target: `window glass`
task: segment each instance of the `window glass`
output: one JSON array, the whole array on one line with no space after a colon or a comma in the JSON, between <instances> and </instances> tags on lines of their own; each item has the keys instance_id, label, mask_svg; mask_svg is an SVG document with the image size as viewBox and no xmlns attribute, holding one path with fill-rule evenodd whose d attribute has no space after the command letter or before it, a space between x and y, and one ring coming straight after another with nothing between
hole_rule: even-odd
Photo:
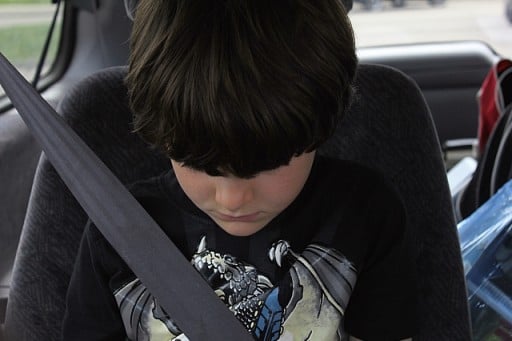
<instances>
[{"instance_id":1,"label":"window glass","mask_svg":"<svg viewBox=\"0 0 512 341\"><path fill-rule=\"evenodd\" d=\"M18 69L29 81L33 80L36 68L42 52L56 7L51 0L0 0L0 50ZM47 72L55 59L60 32L61 22L60 16L56 25L43 70L43 75ZM3 89L0 86L0 96L4 95Z\"/></svg>"},{"instance_id":2,"label":"window glass","mask_svg":"<svg viewBox=\"0 0 512 341\"><path fill-rule=\"evenodd\" d=\"M512 58L512 24L507 19L506 11L507 3L512 3L512 0L355 0L350 15L356 34L357 47L441 41L470 40L480 40L486 42L500 54L508 58Z\"/></svg>"}]
</instances>

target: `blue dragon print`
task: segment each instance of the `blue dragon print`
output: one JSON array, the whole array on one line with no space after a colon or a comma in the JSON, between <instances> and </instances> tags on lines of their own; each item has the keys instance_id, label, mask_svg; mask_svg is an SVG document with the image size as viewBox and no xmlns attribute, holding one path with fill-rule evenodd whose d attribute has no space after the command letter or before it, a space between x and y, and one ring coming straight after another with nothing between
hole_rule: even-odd
<instances>
[{"instance_id":1,"label":"blue dragon print","mask_svg":"<svg viewBox=\"0 0 512 341\"><path fill-rule=\"evenodd\" d=\"M280 340L345 340L347 336L343 329L343 320L346 307L356 281L357 273L355 268L339 251L315 244L307 246L301 254L294 253L287 241L277 241L269 251L269 259L278 266L289 265L289 269L284 277L275 285L254 267L238 260L230 255L223 255L208 249L204 236L191 261L196 270L207 280L221 300L225 303L237 318L251 333L255 340L269 341ZM189 340L179 328L158 304L156 298L151 295L137 278L114 293L120 310L129 340Z\"/></svg>"}]
</instances>

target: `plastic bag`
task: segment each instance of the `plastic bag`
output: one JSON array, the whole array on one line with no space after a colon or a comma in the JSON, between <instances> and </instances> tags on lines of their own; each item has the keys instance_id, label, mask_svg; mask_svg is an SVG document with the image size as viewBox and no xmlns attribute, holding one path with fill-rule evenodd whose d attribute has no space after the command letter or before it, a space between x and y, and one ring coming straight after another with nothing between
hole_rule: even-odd
<instances>
[{"instance_id":1,"label":"plastic bag","mask_svg":"<svg viewBox=\"0 0 512 341\"><path fill-rule=\"evenodd\" d=\"M474 340L512 340L512 181L508 181L496 194L469 217L461 222L458 227L467 285Z\"/></svg>"}]
</instances>

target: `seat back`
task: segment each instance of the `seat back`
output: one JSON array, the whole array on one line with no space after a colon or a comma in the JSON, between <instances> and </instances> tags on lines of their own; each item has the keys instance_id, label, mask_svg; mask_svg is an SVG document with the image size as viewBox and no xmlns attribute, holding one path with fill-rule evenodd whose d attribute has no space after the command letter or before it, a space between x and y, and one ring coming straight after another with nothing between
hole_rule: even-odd
<instances>
[{"instance_id":1,"label":"seat back","mask_svg":"<svg viewBox=\"0 0 512 341\"><path fill-rule=\"evenodd\" d=\"M373 65L360 65L356 81L357 95L348 115L339 126L335 135L321 148L320 152L340 158L357 161L381 172L395 185L406 206L407 216L407 238L414 253L418 283L419 325L417 340L468 340L470 332L465 285L460 252L448 186L441 157L441 151L429 111L418 88L410 79L394 69ZM11 340L58 340L65 305L65 295L81 235L87 218L43 155L39 164L15 264L10 297L7 309L6 330ZM75 87L64 100L59 110L73 128L124 183L130 182L157 174L169 167L169 162L161 155L144 144L131 130L131 115L127 105L126 88L122 82L127 68L119 67L102 71L88 78Z\"/></svg>"},{"instance_id":2,"label":"seat back","mask_svg":"<svg viewBox=\"0 0 512 341\"><path fill-rule=\"evenodd\" d=\"M354 160L377 170L386 176L399 192L406 207L407 219L407 238L412 249L418 284L418 300L419 332L413 340L471 340L466 291L457 232L441 150L430 112L418 87L411 79L395 69L377 65L359 65L356 83L358 94L346 117L331 140L322 148L322 152L341 158Z\"/></svg>"},{"instance_id":3,"label":"seat back","mask_svg":"<svg viewBox=\"0 0 512 341\"><path fill-rule=\"evenodd\" d=\"M498 150L496 154L496 158L492 172L491 179L491 193L495 194L508 180L512 178L512 125L510 121L510 118L512 114L512 105L510 105L503 115L507 120L507 124L502 136Z\"/></svg>"},{"instance_id":4,"label":"seat back","mask_svg":"<svg viewBox=\"0 0 512 341\"><path fill-rule=\"evenodd\" d=\"M59 340L61 325L65 307L65 295L83 230L87 220L86 215L43 154L37 168L32 191L14 266L10 293L7 308L5 330L9 340ZM170 163L165 157L149 147L142 140L132 133L131 118L126 91L123 80L126 69L119 67L105 70L85 80L70 91L59 106L58 110L70 125L123 183L127 184L137 180L159 174L170 167Z\"/></svg>"},{"instance_id":5,"label":"seat back","mask_svg":"<svg viewBox=\"0 0 512 341\"><path fill-rule=\"evenodd\" d=\"M458 197L455 203L457 221L466 218L489 199L509 178L510 167L512 167L512 160L510 157L510 148L512 148L512 105L498 119L491 132L487 141L483 152L478 161L477 167L473 175L471 180Z\"/></svg>"}]
</instances>

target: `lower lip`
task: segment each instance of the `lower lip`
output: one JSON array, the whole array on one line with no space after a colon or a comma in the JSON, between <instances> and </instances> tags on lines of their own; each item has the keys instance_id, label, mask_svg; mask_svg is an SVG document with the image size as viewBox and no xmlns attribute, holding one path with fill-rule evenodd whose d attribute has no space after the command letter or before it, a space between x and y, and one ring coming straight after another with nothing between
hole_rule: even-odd
<instances>
[{"instance_id":1,"label":"lower lip","mask_svg":"<svg viewBox=\"0 0 512 341\"><path fill-rule=\"evenodd\" d=\"M220 220L228 222L253 222L257 220L259 216L259 213L255 213L241 216L233 216L227 215L220 213L216 213L217 216Z\"/></svg>"}]
</instances>

